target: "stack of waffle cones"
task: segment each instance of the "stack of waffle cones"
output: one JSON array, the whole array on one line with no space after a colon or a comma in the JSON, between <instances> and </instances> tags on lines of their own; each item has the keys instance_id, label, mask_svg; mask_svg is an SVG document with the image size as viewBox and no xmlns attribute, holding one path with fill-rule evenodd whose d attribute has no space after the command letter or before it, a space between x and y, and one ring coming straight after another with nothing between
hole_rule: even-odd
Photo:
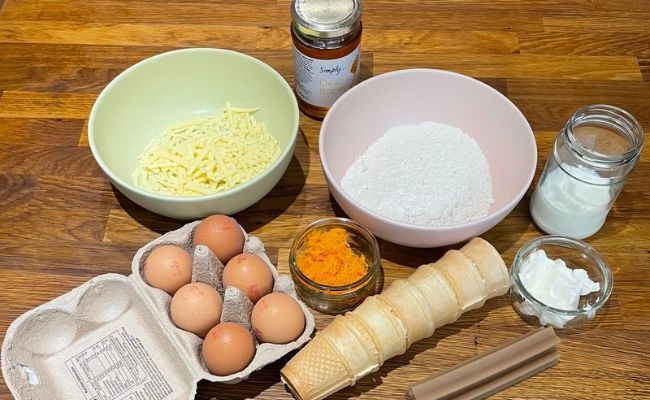
<instances>
[{"instance_id":1,"label":"stack of waffle cones","mask_svg":"<svg viewBox=\"0 0 650 400\"><path fill-rule=\"evenodd\" d=\"M380 294L368 298L353 311L335 317L332 323L320 332L284 366L281 372L282 379L296 398L303 400L317 400L322 399L347 386L352 385L360 378L378 369L387 359L404 353L412 343L432 335L436 328L454 322L466 311L480 308L487 299L505 294L509 286L508 272L502 258L492 245L480 238L474 238L459 250L450 250L436 263L419 266L406 280L398 280Z\"/></svg>"}]
</instances>

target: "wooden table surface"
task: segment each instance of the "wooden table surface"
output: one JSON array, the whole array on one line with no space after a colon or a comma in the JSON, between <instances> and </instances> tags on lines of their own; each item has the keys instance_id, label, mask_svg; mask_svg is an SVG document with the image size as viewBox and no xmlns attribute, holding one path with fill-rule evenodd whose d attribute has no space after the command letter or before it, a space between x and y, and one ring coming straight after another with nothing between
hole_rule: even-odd
<instances>
[{"instance_id":1,"label":"wooden table surface","mask_svg":"<svg viewBox=\"0 0 650 400\"><path fill-rule=\"evenodd\" d=\"M144 211L116 191L103 176L88 147L86 126L91 106L100 91L117 74L135 62L164 51L187 47L216 47L242 51L269 63L293 85L289 0L232 2L224 0L163 1L67 0L0 0L0 307L0 339L14 318L100 274L110 273L129 274L131 258L144 243L185 224ZM628 110L650 129L650 2L643 0L436 0L366 0L363 9L362 78L404 68L427 67L456 71L482 80L508 96L523 112L536 134L539 155L535 185L559 128L576 109L589 103L608 103ZM602 252L614 272L613 296L590 326L583 329L559 332L561 364L494 396L498 399L650 399L650 288L650 155L646 149L602 229L587 241ZM331 397L337 399L401 398L408 385L533 329L516 315L505 297L500 297L412 346L407 353L387 361L379 370ZM288 245L301 227L322 216L343 215L330 197L319 162L317 144L320 122L302 116L299 142L286 175L265 199L235 216L246 230L262 239L281 272L286 273ZM199 381L196 399L291 399L278 375L288 356L259 371L237 386ZM528 209L531 189L516 208L501 224L484 234L509 264L519 246L542 233L532 224ZM445 249L412 249L380 241L386 285L411 273L416 266L436 260ZM316 314L317 329L326 326L332 317ZM2 379L0 399L12 398Z\"/></svg>"}]
</instances>

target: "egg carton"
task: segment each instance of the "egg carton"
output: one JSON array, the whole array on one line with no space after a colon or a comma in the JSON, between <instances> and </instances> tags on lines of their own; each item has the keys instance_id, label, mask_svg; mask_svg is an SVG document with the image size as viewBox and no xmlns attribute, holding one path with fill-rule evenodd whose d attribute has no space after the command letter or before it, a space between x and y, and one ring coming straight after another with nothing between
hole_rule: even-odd
<instances>
[{"instance_id":1,"label":"egg carton","mask_svg":"<svg viewBox=\"0 0 650 400\"><path fill-rule=\"evenodd\" d=\"M21 315L9 326L1 349L2 372L8 388L17 400L30 399L107 400L129 398L168 399L194 399L199 380L235 384L246 379L254 372L301 347L310 339L315 327L313 315L297 296L291 277L278 273L266 254L261 240L245 233L244 253L255 253L266 261L274 277L274 291L286 292L297 300L305 314L305 328L301 336L294 341L284 345L256 342L255 358L243 371L225 376L212 375L206 368L201 355L202 339L194 334L177 328L169 318L170 294L146 284L142 277L142 267L149 252L159 245L176 243L193 253L193 280L212 284L222 293L224 300L221 321L237 321L250 328L251 302L236 288L221 286L222 263L204 246L192 246L192 236L198 220L159 237L138 250L132 261L132 273L128 276L117 274L105 274L94 278L67 293Z\"/></svg>"}]
</instances>

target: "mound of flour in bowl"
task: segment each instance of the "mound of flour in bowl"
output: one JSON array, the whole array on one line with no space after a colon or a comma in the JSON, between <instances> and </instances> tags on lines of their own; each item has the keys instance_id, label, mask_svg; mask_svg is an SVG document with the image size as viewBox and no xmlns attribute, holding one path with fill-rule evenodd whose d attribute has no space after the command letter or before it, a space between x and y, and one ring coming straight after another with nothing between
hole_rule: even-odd
<instances>
[{"instance_id":1,"label":"mound of flour in bowl","mask_svg":"<svg viewBox=\"0 0 650 400\"><path fill-rule=\"evenodd\" d=\"M363 206L387 218L406 223L429 226L441 226L468 222L486 216L493 201L491 179L487 159L474 139L458 128L445 124L427 121L414 125L403 125L391 127L349 167L341 181L342 189Z\"/></svg>"}]
</instances>

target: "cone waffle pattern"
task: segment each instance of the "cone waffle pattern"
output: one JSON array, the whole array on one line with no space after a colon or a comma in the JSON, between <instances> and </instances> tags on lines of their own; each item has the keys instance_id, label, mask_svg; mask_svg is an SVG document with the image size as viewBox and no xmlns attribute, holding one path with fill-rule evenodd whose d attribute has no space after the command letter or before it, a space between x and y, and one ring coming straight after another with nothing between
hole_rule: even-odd
<instances>
[{"instance_id":1,"label":"cone waffle pattern","mask_svg":"<svg viewBox=\"0 0 650 400\"><path fill-rule=\"evenodd\" d=\"M321 331L285 365L281 372L282 379L296 398L303 400L320 400L345 387L354 384L360 378L378 369L385 360L405 352L413 342L431 336L438 327L455 321L466 311L481 307L487 299L505 294L509 284L508 272L501 256L489 243L480 238L475 238L459 250L451 250L435 263L420 266L408 279L396 281L382 293L368 298L358 307L344 316L338 315L331 324Z\"/></svg>"}]
</instances>

